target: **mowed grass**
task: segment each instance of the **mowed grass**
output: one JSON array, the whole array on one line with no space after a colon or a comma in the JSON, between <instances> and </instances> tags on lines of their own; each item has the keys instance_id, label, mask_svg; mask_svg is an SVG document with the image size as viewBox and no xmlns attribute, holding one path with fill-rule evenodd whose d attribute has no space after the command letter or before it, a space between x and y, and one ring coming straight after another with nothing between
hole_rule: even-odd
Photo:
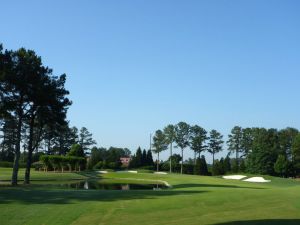
<instances>
[{"instance_id":1,"label":"mowed grass","mask_svg":"<svg viewBox=\"0 0 300 225\"><path fill-rule=\"evenodd\" d=\"M17 225L22 224L31 225L52 225L56 224L67 225L79 225L83 224L94 225L108 224L112 225L127 224L160 225L173 224L179 225L220 224L244 224L248 225L261 224L289 225L300 224L300 182L291 180L270 177L266 179L272 179L272 183L259 184L240 181L225 180L218 177L207 177L187 175L158 175L147 173L141 174L119 173L109 173L101 176L107 182L117 182L121 179L127 179L131 182L142 182L165 181L172 185L171 189L151 191L113 191L56 189L49 186L28 186L10 187L0 186L0 225ZM56 182L62 180L79 179L100 176L95 173L47 173L32 171L32 179L37 181ZM10 180L11 170L0 168L0 180ZM25 172L21 169L20 176Z\"/></svg>"}]
</instances>

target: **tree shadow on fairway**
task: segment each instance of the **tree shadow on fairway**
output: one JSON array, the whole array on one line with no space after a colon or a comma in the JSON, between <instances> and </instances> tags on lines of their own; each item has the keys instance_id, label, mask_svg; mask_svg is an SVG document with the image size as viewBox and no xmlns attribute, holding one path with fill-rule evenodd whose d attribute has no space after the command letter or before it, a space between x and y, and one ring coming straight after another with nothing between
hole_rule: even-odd
<instances>
[{"instance_id":1,"label":"tree shadow on fairway","mask_svg":"<svg viewBox=\"0 0 300 225\"><path fill-rule=\"evenodd\" d=\"M0 195L0 204L7 204L14 203L18 202L24 204L69 204L87 201L98 201L100 202L124 200L145 199L153 199L168 196L186 196L196 194L201 194L207 191L183 191L169 190L151 191L153 190L145 191L109 191L87 190L44 190L38 189L22 189L15 188L9 189L1 190Z\"/></svg>"},{"instance_id":2,"label":"tree shadow on fairway","mask_svg":"<svg viewBox=\"0 0 300 225\"><path fill-rule=\"evenodd\" d=\"M190 183L186 183L188 184L183 184L173 185L174 190L175 189L188 188L206 188L204 187L211 188L232 188L249 189L264 189L266 188L256 187L241 186L235 185L228 185L212 184L200 184Z\"/></svg>"},{"instance_id":3,"label":"tree shadow on fairway","mask_svg":"<svg viewBox=\"0 0 300 225\"><path fill-rule=\"evenodd\" d=\"M299 225L300 223L300 219L267 219L263 220L259 220L241 221L237 221L222 223L214 224L217 225Z\"/></svg>"}]
</instances>

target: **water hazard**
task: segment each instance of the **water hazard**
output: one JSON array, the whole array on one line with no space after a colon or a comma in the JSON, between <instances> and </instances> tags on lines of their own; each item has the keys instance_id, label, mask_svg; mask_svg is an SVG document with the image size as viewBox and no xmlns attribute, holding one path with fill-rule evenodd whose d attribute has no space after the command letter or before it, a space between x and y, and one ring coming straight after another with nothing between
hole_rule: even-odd
<instances>
[{"instance_id":1,"label":"water hazard","mask_svg":"<svg viewBox=\"0 0 300 225\"><path fill-rule=\"evenodd\" d=\"M68 182L68 183L61 182L53 184L47 184L47 186L57 187L61 188L72 189L93 190L157 190L169 188L167 186L161 183L152 184L146 183L148 184L140 184L121 182L123 183L109 182L103 182L103 180L99 179L91 179L89 180L84 180Z\"/></svg>"}]
</instances>

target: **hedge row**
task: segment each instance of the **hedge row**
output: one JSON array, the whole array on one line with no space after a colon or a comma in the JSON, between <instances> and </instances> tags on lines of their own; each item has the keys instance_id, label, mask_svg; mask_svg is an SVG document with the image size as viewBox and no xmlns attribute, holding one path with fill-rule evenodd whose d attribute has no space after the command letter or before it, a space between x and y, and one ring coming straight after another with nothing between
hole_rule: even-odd
<instances>
[{"instance_id":1,"label":"hedge row","mask_svg":"<svg viewBox=\"0 0 300 225\"><path fill-rule=\"evenodd\" d=\"M0 167L11 168L13 167L13 162L4 161L0 161ZM26 168L26 163L24 162L19 162L19 168Z\"/></svg>"},{"instance_id":2,"label":"hedge row","mask_svg":"<svg viewBox=\"0 0 300 225\"><path fill-rule=\"evenodd\" d=\"M43 171L54 170L54 172L57 170L61 170L61 172L64 172L65 169L68 169L70 171L74 170L76 171L80 171L86 167L86 159L83 157L68 156L54 155L42 155L40 158L40 160L42 167L45 170Z\"/></svg>"}]
</instances>

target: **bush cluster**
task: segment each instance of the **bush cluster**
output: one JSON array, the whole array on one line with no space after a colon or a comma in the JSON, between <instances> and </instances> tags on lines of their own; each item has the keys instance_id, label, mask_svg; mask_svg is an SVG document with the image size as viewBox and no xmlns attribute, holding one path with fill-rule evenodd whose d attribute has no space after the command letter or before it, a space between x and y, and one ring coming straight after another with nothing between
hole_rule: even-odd
<instances>
[{"instance_id":1,"label":"bush cluster","mask_svg":"<svg viewBox=\"0 0 300 225\"><path fill-rule=\"evenodd\" d=\"M121 168L121 163L120 161L116 162L108 162L104 161L100 161L92 168L95 169L109 169L116 170Z\"/></svg>"}]
</instances>

